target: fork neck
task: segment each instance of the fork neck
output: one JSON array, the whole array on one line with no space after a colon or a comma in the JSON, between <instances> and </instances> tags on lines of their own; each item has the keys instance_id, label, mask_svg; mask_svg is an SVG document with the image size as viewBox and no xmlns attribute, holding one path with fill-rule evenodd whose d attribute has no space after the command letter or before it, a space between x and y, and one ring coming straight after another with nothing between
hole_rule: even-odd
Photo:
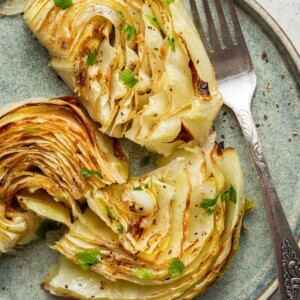
<instances>
[{"instance_id":1,"label":"fork neck","mask_svg":"<svg viewBox=\"0 0 300 300\"><path fill-rule=\"evenodd\" d=\"M263 171L265 165L260 161L262 160L261 153L261 148L256 129L252 116L250 108L251 101L256 85L256 76L254 72L252 72L247 74L234 78L227 79L219 82L219 88L222 94L224 99L224 103L228 106L234 111L237 118L241 126L244 135L247 141L249 147L252 153L253 157L256 167Z\"/></svg>"},{"instance_id":2,"label":"fork neck","mask_svg":"<svg viewBox=\"0 0 300 300\"><path fill-rule=\"evenodd\" d=\"M222 80L218 81L219 89L223 96L224 102L229 107L238 115L237 113L242 110L250 111L251 100L253 96L256 87L257 81L254 71L234 78L229 78Z\"/></svg>"}]
</instances>

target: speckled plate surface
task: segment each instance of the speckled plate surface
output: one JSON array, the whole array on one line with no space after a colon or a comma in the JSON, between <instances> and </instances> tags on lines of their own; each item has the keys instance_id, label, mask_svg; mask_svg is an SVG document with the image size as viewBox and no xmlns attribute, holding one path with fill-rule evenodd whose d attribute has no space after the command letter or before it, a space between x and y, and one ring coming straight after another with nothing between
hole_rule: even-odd
<instances>
[{"instance_id":1,"label":"speckled plate surface","mask_svg":"<svg viewBox=\"0 0 300 300\"><path fill-rule=\"evenodd\" d=\"M253 114L269 166L282 204L295 235L300 236L300 79L299 75L300 65L299 56L283 32L267 13L254 0L236 1L243 31L256 69L258 84L253 103ZM244 223L252 229L242 233L238 251L229 269L223 278L197 299L202 300L229 300L256 299L261 295L261 299L267 299L277 285L269 285L275 275L275 265L271 239L254 168L238 125L230 110L224 107L216 123L218 141L224 140L226 146L234 146L239 152L244 172L245 182L248 197L257 199L257 207L251 214L246 216ZM20 16L0 19L0 105L23 98L57 96L70 93L66 87L48 67L49 57L46 50L35 40ZM52 232L45 241L38 241L19 249L14 255L5 255L0 258L0 300L44 300L57 299L41 289L39 284L49 269L57 261L57 254L49 248L59 236L58 232ZM262 52L267 53L267 59L262 59Z\"/></svg>"}]
</instances>

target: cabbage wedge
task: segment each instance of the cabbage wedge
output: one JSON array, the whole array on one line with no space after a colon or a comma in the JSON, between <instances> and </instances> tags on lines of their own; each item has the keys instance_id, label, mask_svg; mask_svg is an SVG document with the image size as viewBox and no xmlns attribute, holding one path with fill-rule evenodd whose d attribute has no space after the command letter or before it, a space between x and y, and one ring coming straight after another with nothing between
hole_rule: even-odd
<instances>
[{"instance_id":1,"label":"cabbage wedge","mask_svg":"<svg viewBox=\"0 0 300 300\"><path fill-rule=\"evenodd\" d=\"M181 0L170 1L169 6L165 0L132 0L128 1L116 0L76 0L69 2L68 7L57 7L54 0L29 0L25 11L24 18L34 34L47 49L52 57L51 66L77 96L92 118L100 124L100 130L108 135L119 138L124 136L153 152L169 155L177 147L193 139L203 144L211 132L212 124L222 104L222 98L218 91L213 69L199 36Z\"/></svg>"},{"instance_id":2,"label":"cabbage wedge","mask_svg":"<svg viewBox=\"0 0 300 300\"><path fill-rule=\"evenodd\" d=\"M140 177L132 178L126 183L121 185L114 184L101 189L91 191L86 194L88 207L84 213L70 227L70 231L60 239L53 248L64 256L52 270L44 281L44 287L55 295L85 299L189 299L205 290L218 278L223 274L237 248L243 218L245 211L245 198L242 173L238 155L234 149L221 150L214 142L213 134L204 146L199 147L195 142L191 142L175 151L171 156L159 159L157 169ZM78 258L78 254L97 250L102 259L90 264L87 271Z\"/></svg>"},{"instance_id":3,"label":"cabbage wedge","mask_svg":"<svg viewBox=\"0 0 300 300\"><path fill-rule=\"evenodd\" d=\"M15 245L29 242L37 237L35 233L45 218L70 226L71 222L71 215L76 218L80 215L79 204L85 201L84 194L90 190L103 187L108 184L125 182L128 175L128 163L123 152L122 159L116 157L114 147L117 147L117 152L123 151L115 142L98 131L95 125L82 110L74 98L70 97L43 99L30 99L10 104L0 108L0 252L7 252L12 250Z\"/></svg>"}]
</instances>

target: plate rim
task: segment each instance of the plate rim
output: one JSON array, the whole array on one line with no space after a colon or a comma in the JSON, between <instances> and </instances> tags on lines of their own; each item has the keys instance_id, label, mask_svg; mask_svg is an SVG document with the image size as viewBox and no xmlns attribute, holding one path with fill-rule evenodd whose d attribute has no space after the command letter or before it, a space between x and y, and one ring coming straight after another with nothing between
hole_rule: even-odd
<instances>
[{"instance_id":1,"label":"plate rim","mask_svg":"<svg viewBox=\"0 0 300 300\"><path fill-rule=\"evenodd\" d=\"M264 22L266 27L273 33L284 49L288 54L291 61L295 68L296 72L300 75L300 54L297 50L295 46L285 31L281 26L269 12L256 0L234 0L235 4L244 8L246 6L249 11L253 14L257 15L260 20Z\"/></svg>"}]
</instances>

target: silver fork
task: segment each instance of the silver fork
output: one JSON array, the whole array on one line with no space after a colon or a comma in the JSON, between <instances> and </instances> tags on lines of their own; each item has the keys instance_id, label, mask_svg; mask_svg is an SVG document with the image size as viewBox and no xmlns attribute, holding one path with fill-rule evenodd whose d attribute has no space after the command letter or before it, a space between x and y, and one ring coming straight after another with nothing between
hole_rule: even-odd
<instances>
[{"instance_id":1,"label":"silver fork","mask_svg":"<svg viewBox=\"0 0 300 300\"><path fill-rule=\"evenodd\" d=\"M208 1L202 0L212 47L209 48L202 28L201 21L197 8L195 0L189 0L192 10L194 21L214 67L220 91L223 95L225 104L231 108L235 114L239 122L251 152L258 176L275 250L280 293L280 299L285 299L293 300L300 299L300 251L290 228L279 200L268 169L267 163L263 155L257 133L251 113L250 107L251 101L256 85L256 77L253 66L242 32L232 0L223 1L228 5L234 29L235 37L236 42L233 42L224 13L221 0L214 0L218 18L220 23L223 46L221 46Z\"/></svg>"}]
</instances>

